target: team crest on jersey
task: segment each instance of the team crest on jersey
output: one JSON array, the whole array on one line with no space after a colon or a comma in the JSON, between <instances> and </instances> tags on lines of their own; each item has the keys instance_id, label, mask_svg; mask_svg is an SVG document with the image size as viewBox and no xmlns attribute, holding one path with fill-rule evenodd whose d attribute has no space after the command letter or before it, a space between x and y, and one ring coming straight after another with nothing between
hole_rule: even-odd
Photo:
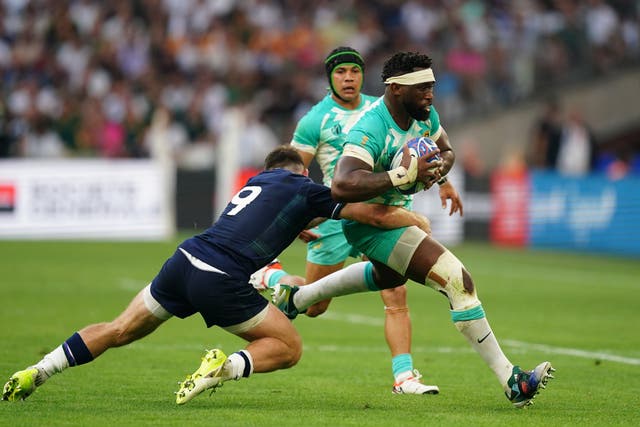
<instances>
[{"instance_id":1,"label":"team crest on jersey","mask_svg":"<svg viewBox=\"0 0 640 427\"><path fill-rule=\"evenodd\" d=\"M335 135L340 135L342 132L342 128L340 124L337 124L332 127L332 133Z\"/></svg>"}]
</instances>

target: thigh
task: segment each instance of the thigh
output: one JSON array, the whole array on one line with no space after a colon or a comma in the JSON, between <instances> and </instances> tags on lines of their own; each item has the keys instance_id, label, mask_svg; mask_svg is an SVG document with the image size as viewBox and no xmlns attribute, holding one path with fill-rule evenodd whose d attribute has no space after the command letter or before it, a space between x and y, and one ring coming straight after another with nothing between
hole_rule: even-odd
<instances>
[{"instance_id":1,"label":"thigh","mask_svg":"<svg viewBox=\"0 0 640 427\"><path fill-rule=\"evenodd\" d=\"M426 278L429 272L438 259L446 250L444 246L432 237L427 236L420 242L413 255L406 274L408 278L419 283L424 284L426 283Z\"/></svg>"},{"instance_id":2,"label":"thigh","mask_svg":"<svg viewBox=\"0 0 640 427\"><path fill-rule=\"evenodd\" d=\"M134 297L127 308L112 322L128 337L127 341L139 339L153 331L166 320L158 317L151 312L145 303L144 298L145 288Z\"/></svg>"},{"instance_id":3,"label":"thigh","mask_svg":"<svg viewBox=\"0 0 640 427\"><path fill-rule=\"evenodd\" d=\"M258 339L267 338L274 338L286 343L299 342L301 339L298 332L291 321L279 310L272 304L268 304L268 312L264 319L258 324L252 328L244 332L236 334L240 337L250 342Z\"/></svg>"},{"instance_id":4,"label":"thigh","mask_svg":"<svg viewBox=\"0 0 640 427\"><path fill-rule=\"evenodd\" d=\"M375 260L369 260L374 266L373 275L377 287L384 291L393 291L394 288L401 286L406 282L406 278L399 273L389 267L385 264Z\"/></svg>"},{"instance_id":5,"label":"thigh","mask_svg":"<svg viewBox=\"0 0 640 427\"><path fill-rule=\"evenodd\" d=\"M379 262L384 264L403 276L405 275L409 266L411 260L415 252L422 241L427 235L425 232L414 226L388 230L374 227L349 221L345 222L344 229L345 235L349 242L366 255L370 260Z\"/></svg>"}]
</instances>

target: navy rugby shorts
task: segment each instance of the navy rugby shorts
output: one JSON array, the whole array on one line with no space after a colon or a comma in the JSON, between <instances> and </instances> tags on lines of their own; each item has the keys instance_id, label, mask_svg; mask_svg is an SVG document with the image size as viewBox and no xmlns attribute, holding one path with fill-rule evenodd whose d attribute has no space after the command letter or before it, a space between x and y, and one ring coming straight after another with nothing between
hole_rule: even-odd
<instances>
[{"instance_id":1,"label":"navy rugby shorts","mask_svg":"<svg viewBox=\"0 0 640 427\"><path fill-rule=\"evenodd\" d=\"M193 257L187 258L188 254L183 253L179 248L164 264L157 276L152 281L150 290L152 295L165 310L180 318L185 318L197 312L200 313L208 327L215 325L226 327L236 325L251 319L263 310L268 304L267 300L258 293L247 281L234 278L219 270L200 261Z\"/></svg>"}]
</instances>

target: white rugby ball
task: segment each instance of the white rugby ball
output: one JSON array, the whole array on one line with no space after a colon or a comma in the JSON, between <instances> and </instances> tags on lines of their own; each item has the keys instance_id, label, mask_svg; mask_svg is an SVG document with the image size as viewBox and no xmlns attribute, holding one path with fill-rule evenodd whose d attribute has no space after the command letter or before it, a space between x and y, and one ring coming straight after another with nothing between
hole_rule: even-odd
<instances>
[{"instance_id":1,"label":"white rugby ball","mask_svg":"<svg viewBox=\"0 0 640 427\"><path fill-rule=\"evenodd\" d=\"M434 141L427 137L416 137L406 142L405 145L408 145L412 157L421 157L437 149L437 145ZM396 190L403 194L408 195L423 191L425 188L425 184L419 181L414 182L396 187ZM391 164L391 169L394 169L400 166L403 154L403 146L398 149L393 158ZM441 158L436 154L430 161L437 160Z\"/></svg>"}]
</instances>

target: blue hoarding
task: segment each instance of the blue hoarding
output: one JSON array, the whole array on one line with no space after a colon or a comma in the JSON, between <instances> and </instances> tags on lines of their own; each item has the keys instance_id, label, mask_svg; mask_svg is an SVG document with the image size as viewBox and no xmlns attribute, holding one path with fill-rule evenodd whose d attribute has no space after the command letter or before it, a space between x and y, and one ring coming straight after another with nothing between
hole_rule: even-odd
<instances>
[{"instance_id":1,"label":"blue hoarding","mask_svg":"<svg viewBox=\"0 0 640 427\"><path fill-rule=\"evenodd\" d=\"M640 255L640 177L633 177L612 181L601 175L578 178L566 177L554 173L534 172L531 175L531 186L529 242L532 247L556 248L611 253L635 256Z\"/></svg>"}]
</instances>

